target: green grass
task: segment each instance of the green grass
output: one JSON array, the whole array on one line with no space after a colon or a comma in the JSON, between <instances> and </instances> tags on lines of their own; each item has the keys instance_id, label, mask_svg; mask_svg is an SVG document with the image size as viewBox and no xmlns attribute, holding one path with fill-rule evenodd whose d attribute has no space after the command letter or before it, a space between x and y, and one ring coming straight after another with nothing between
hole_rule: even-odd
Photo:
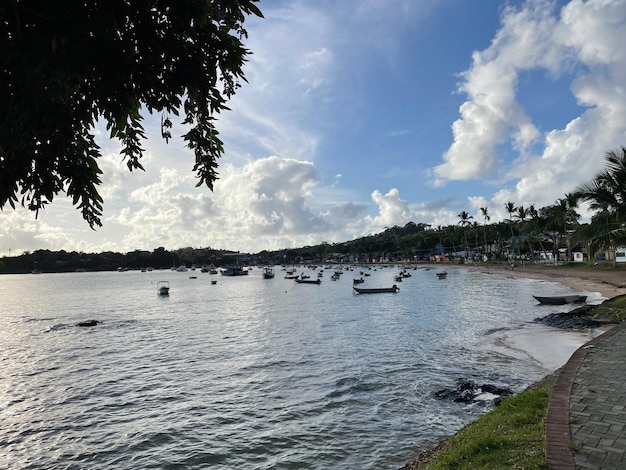
<instances>
[{"instance_id":1,"label":"green grass","mask_svg":"<svg viewBox=\"0 0 626 470\"><path fill-rule=\"evenodd\" d=\"M411 468L432 470L439 469L547 469L545 454L546 447L544 429L547 407L557 374L552 374L528 389L503 401L499 407L464 428L437 448L426 461Z\"/></svg>"},{"instance_id":2,"label":"green grass","mask_svg":"<svg viewBox=\"0 0 626 470\"><path fill-rule=\"evenodd\" d=\"M597 317L602 319L605 321L613 323L619 323L626 318L626 295L625 295L615 297L604 302L589 312L592 317Z\"/></svg>"}]
</instances>

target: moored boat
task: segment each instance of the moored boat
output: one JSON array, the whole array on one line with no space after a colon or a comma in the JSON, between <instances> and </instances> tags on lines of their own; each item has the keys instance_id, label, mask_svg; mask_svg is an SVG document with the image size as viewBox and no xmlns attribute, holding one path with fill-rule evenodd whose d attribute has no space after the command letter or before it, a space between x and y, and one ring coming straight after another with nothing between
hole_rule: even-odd
<instances>
[{"instance_id":1,"label":"moored boat","mask_svg":"<svg viewBox=\"0 0 626 470\"><path fill-rule=\"evenodd\" d=\"M269 279L274 278L274 273L272 268L268 267L264 267L263 269L262 276L264 279Z\"/></svg>"},{"instance_id":2,"label":"moored boat","mask_svg":"<svg viewBox=\"0 0 626 470\"><path fill-rule=\"evenodd\" d=\"M361 288L353 287L354 291L357 293L361 294L384 293L395 293L400 290L395 284L391 287L387 288Z\"/></svg>"},{"instance_id":3,"label":"moored boat","mask_svg":"<svg viewBox=\"0 0 626 470\"><path fill-rule=\"evenodd\" d=\"M539 303L547 305L564 305L570 303L584 303L588 297L585 295L563 295L561 296L533 296Z\"/></svg>"},{"instance_id":4,"label":"moored boat","mask_svg":"<svg viewBox=\"0 0 626 470\"><path fill-rule=\"evenodd\" d=\"M321 284L321 280L319 278L315 279L311 279L307 278L303 279L298 278L294 278L294 280L296 283L307 284Z\"/></svg>"},{"instance_id":5,"label":"moored boat","mask_svg":"<svg viewBox=\"0 0 626 470\"><path fill-rule=\"evenodd\" d=\"M223 268L220 270L220 274L224 276L238 276L247 275L249 274L248 270L243 269L243 267L239 266L230 266Z\"/></svg>"},{"instance_id":6,"label":"moored boat","mask_svg":"<svg viewBox=\"0 0 626 470\"><path fill-rule=\"evenodd\" d=\"M170 287L169 286L169 282L167 281L159 281L157 284L157 291L158 295L164 296L168 296L169 294Z\"/></svg>"},{"instance_id":7,"label":"moored boat","mask_svg":"<svg viewBox=\"0 0 626 470\"><path fill-rule=\"evenodd\" d=\"M447 272L445 271L441 272L436 273L438 279L446 279L447 277Z\"/></svg>"}]
</instances>

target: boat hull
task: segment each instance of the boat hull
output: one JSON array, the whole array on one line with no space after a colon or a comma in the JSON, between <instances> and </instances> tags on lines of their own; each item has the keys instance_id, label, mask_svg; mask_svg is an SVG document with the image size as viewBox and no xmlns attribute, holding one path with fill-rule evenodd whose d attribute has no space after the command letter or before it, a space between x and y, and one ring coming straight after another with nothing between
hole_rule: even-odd
<instances>
[{"instance_id":1,"label":"boat hull","mask_svg":"<svg viewBox=\"0 0 626 470\"><path fill-rule=\"evenodd\" d=\"M353 288L356 293L363 294L387 293L395 293L399 291L400 289L395 285L391 286L393 287L387 288L363 288L353 287Z\"/></svg>"},{"instance_id":2,"label":"boat hull","mask_svg":"<svg viewBox=\"0 0 626 470\"><path fill-rule=\"evenodd\" d=\"M539 303L547 305L564 305L570 303L585 303L587 296L583 295L566 295L564 296L533 296Z\"/></svg>"},{"instance_id":3,"label":"boat hull","mask_svg":"<svg viewBox=\"0 0 626 470\"><path fill-rule=\"evenodd\" d=\"M298 278L294 279L295 282L301 284L321 284L321 280L319 279L312 280L310 279L296 279Z\"/></svg>"}]
</instances>

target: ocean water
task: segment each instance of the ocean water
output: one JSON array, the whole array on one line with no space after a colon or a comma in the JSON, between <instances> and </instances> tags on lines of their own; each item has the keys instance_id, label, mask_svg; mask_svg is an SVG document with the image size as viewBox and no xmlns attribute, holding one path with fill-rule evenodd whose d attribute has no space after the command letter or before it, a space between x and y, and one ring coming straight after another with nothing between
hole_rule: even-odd
<instances>
[{"instance_id":1,"label":"ocean water","mask_svg":"<svg viewBox=\"0 0 626 470\"><path fill-rule=\"evenodd\" d=\"M442 437L453 433L489 409L483 405L462 405L435 399L434 393L463 377L520 390L554 370L554 344L566 345L563 362L588 333L563 332L533 323L533 319L564 307L540 307L531 296L568 291L556 283L515 279L463 269L451 269L446 280L438 280L434 271L412 270L396 294L354 295L351 282L363 268L345 272L338 281L330 281L331 271L325 270L321 285L295 284L277 267L275 279L264 280L257 268L249 276L232 278L188 271L116 272L0 276L0 467L15 469L235 469L329 469L334 468L397 469ZM369 269L364 287L391 286L397 267ZM158 297L155 284L160 280L170 281L170 297ZM77 327L76 323L92 319L102 321L96 327ZM598 293L589 293L591 301L600 298Z\"/></svg>"}]
</instances>

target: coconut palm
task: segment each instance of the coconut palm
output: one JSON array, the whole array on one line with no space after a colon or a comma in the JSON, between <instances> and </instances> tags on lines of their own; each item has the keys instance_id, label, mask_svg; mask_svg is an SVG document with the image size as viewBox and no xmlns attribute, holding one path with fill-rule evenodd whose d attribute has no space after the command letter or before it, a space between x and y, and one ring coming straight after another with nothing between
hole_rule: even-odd
<instances>
[{"instance_id":1,"label":"coconut palm","mask_svg":"<svg viewBox=\"0 0 626 470\"><path fill-rule=\"evenodd\" d=\"M514 216L520 221L520 229L523 230L526 224L526 222L529 216L528 210L522 205L516 208L516 212ZM530 243L528 234L526 234L526 242L527 242L533 264L535 263L534 251Z\"/></svg>"},{"instance_id":2,"label":"coconut palm","mask_svg":"<svg viewBox=\"0 0 626 470\"><path fill-rule=\"evenodd\" d=\"M490 219L489 215L488 214L488 207L481 207L480 210L483 217L484 222L483 225L483 230L484 246L486 250L488 246L487 244L486 231L486 227L487 223ZM490 249L487 251L490 252Z\"/></svg>"},{"instance_id":3,"label":"coconut palm","mask_svg":"<svg viewBox=\"0 0 626 470\"><path fill-rule=\"evenodd\" d=\"M510 228L511 234L511 244L515 243L514 242L514 240L513 223L512 216L516 209L516 207L514 203L510 201L506 203L505 202L504 206L509 215Z\"/></svg>"},{"instance_id":4,"label":"coconut palm","mask_svg":"<svg viewBox=\"0 0 626 470\"><path fill-rule=\"evenodd\" d=\"M546 253L543 243L544 236L543 231L544 221L535 207L534 204L531 204L528 209L528 214L530 218L530 222L534 233L539 234L537 238L541 249L541 253L544 254Z\"/></svg>"},{"instance_id":5,"label":"coconut palm","mask_svg":"<svg viewBox=\"0 0 626 470\"><path fill-rule=\"evenodd\" d=\"M589 226L584 226L577 230L572 238L576 241L589 239L589 254L591 258L599 252L605 250L614 250L619 246L626 245L626 228L624 224L626 220L626 148L622 146L620 150L611 150L605 154L606 168L598 173L595 177L577 188L572 197L589 203L589 208L598 212Z\"/></svg>"},{"instance_id":6,"label":"coconut palm","mask_svg":"<svg viewBox=\"0 0 626 470\"><path fill-rule=\"evenodd\" d=\"M465 211L463 211L457 215L460 219L458 225L464 228L471 226L471 219L473 219L473 216L469 215L469 213ZM465 242L465 251L466 259L469 249L469 248L467 240L467 235L466 230L463 230Z\"/></svg>"}]
</instances>

